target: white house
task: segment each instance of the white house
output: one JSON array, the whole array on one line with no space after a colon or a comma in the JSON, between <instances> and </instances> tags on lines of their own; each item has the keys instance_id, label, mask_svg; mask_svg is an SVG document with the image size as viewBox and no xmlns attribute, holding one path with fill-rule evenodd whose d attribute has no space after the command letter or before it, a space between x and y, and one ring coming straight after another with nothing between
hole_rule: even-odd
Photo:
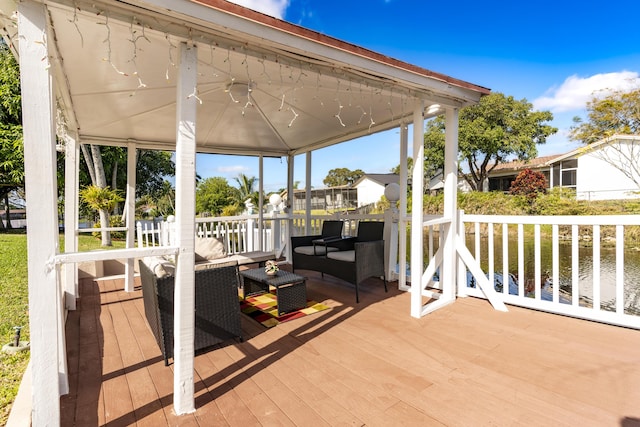
<instances>
[{"instance_id":1,"label":"white house","mask_svg":"<svg viewBox=\"0 0 640 427\"><path fill-rule=\"evenodd\" d=\"M489 175L488 190L507 191L511 183L520 171L527 168L541 172L546 176L549 187L562 187L575 189L577 198L583 200L603 200L640 198L640 135L614 135L599 141L564 154L537 158L527 162L515 161L498 165Z\"/></svg>"},{"instance_id":2,"label":"white house","mask_svg":"<svg viewBox=\"0 0 640 427\"><path fill-rule=\"evenodd\" d=\"M390 174L365 174L352 185L357 191L357 203L359 207L379 202L387 185L393 183L399 184L399 174L388 173Z\"/></svg>"}]
</instances>

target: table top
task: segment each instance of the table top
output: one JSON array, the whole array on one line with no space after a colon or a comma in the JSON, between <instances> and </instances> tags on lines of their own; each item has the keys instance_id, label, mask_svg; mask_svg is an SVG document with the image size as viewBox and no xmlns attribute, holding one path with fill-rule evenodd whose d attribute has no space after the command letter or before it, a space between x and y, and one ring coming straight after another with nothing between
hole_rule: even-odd
<instances>
[{"instance_id":1,"label":"table top","mask_svg":"<svg viewBox=\"0 0 640 427\"><path fill-rule=\"evenodd\" d=\"M267 275L263 268L258 268L254 269L244 270L239 271L241 275L250 279L264 283L267 283L273 286L279 286L285 284L300 282L305 281L305 277L288 271L280 270L274 276Z\"/></svg>"}]
</instances>

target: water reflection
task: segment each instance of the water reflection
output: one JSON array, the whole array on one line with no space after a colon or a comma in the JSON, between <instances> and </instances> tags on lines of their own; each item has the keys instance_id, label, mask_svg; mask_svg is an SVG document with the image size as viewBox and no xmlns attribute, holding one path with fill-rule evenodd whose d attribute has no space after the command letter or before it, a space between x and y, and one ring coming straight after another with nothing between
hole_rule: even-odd
<instances>
[{"instance_id":1,"label":"water reflection","mask_svg":"<svg viewBox=\"0 0 640 427\"><path fill-rule=\"evenodd\" d=\"M625 314L640 314L640 252L628 250L624 252L623 272ZM601 306L603 310L615 311L616 297L616 253L615 248L604 248L600 247L600 291ZM581 305L590 306L593 300L593 285L594 281L593 258L593 247L580 247L578 251L578 280L577 287L579 300ZM571 243L561 243L559 245L559 279L560 293L570 301L573 293L572 280L572 267L573 259ZM545 277L551 277L553 268L552 240L542 238L540 252L542 283ZM531 282L535 280L535 247L534 240L530 239L524 243L524 267L525 281ZM508 242L508 263L509 273L518 275L518 254L517 239L511 237ZM495 238L494 243L494 271L502 273L503 267L502 239ZM488 272L488 242L487 238L482 238L480 251L482 271ZM475 253L475 242L473 236L467 236L467 246L471 252Z\"/></svg>"}]
</instances>

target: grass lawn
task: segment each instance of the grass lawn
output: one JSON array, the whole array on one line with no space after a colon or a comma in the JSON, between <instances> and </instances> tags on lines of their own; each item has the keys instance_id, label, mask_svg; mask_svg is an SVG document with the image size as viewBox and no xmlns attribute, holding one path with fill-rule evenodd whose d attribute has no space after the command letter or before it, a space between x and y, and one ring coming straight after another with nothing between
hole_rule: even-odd
<instances>
[{"instance_id":1,"label":"grass lawn","mask_svg":"<svg viewBox=\"0 0 640 427\"><path fill-rule=\"evenodd\" d=\"M14 334L13 326L22 326L21 335L21 340L29 341L27 261L27 245L26 234L15 234L0 234L0 346L11 342ZM6 425L12 403L18 391L23 374L29 361L30 353L27 351L14 354L7 354L0 351L0 426ZM79 251L86 251L99 249L101 244L100 239L89 235L79 235ZM113 248L122 248L126 245L120 241L113 241ZM63 236L61 235L60 247L63 251Z\"/></svg>"},{"instance_id":2,"label":"grass lawn","mask_svg":"<svg viewBox=\"0 0 640 427\"><path fill-rule=\"evenodd\" d=\"M14 334L13 326L22 326L21 340L29 340L27 266L27 247L25 234L0 234L0 346L11 342ZM0 352L0 425L6 424L12 403L16 395L25 369L28 363L30 353L26 351L13 354Z\"/></svg>"}]
</instances>

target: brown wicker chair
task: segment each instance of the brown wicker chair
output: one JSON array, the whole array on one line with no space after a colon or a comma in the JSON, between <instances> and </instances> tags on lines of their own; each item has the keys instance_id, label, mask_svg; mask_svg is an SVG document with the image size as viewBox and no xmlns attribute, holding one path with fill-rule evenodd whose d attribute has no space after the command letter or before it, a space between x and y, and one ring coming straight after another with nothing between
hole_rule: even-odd
<instances>
[{"instance_id":1,"label":"brown wicker chair","mask_svg":"<svg viewBox=\"0 0 640 427\"><path fill-rule=\"evenodd\" d=\"M240 318L240 308L238 298L238 289L239 279L237 263L206 269L195 272L195 326L194 347L196 352L232 338L242 340ZM174 277L170 276L162 278L157 277L144 262L139 262L139 268L141 277L145 316L160 348L166 365L174 353Z\"/></svg>"}]
</instances>

